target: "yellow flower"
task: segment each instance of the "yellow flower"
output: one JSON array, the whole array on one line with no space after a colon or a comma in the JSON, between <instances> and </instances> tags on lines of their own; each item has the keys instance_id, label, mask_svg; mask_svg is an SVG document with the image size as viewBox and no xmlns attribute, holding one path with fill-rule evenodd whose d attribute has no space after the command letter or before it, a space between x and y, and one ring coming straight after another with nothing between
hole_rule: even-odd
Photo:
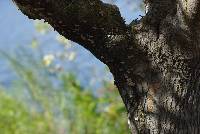
<instances>
[{"instance_id":1,"label":"yellow flower","mask_svg":"<svg viewBox=\"0 0 200 134\"><path fill-rule=\"evenodd\" d=\"M73 61L76 57L76 53L75 52L71 52L68 56L69 61Z\"/></svg>"},{"instance_id":2,"label":"yellow flower","mask_svg":"<svg viewBox=\"0 0 200 134\"><path fill-rule=\"evenodd\" d=\"M43 57L43 64L46 66L48 66L54 61L55 57L54 55L50 54L46 55Z\"/></svg>"}]
</instances>

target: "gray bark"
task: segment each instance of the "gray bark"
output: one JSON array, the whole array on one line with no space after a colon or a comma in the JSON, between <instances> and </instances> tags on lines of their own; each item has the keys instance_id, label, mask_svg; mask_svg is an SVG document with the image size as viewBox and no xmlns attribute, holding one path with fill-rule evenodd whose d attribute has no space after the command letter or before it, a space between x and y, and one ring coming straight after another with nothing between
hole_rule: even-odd
<instances>
[{"instance_id":1,"label":"gray bark","mask_svg":"<svg viewBox=\"0 0 200 134\"><path fill-rule=\"evenodd\" d=\"M199 0L146 0L145 2L149 5L147 14L140 21L134 21L129 25L125 25L123 20L117 7L113 5L106 4L98 0L14 0L21 11L31 19L43 19L53 26L60 34L71 40L80 44L93 53L98 59L107 64L114 77L116 86L117 86L127 110L131 132L134 134L198 134L200 133L200 50L200 4Z\"/></svg>"}]
</instances>

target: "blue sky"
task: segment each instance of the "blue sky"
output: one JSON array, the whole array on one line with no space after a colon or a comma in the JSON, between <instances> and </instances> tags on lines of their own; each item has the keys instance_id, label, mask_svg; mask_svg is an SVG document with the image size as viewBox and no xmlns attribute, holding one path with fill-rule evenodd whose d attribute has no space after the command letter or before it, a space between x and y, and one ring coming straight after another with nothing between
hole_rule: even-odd
<instances>
[{"instance_id":1,"label":"blue sky","mask_svg":"<svg viewBox=\"0 0 200 134\"><path fill-rule=\"evenodd\" d=\"M40 35L36 32L33 21L29 19L19 11L18 11L16 7L11 0L0 0L0 10L1 8L0 17L0 49L7 52L12 53L16 52L17 48L27 46L31 43L32 39L35 38L41 42L41 44L45 46L48 45L44 51L50 52L55 51L60 48L55 39L55 37L58 33L54 31L47 35L43 36ZM67 65L70 71L76 70L75 74L77 74L82 82L86 81L86 85L90 78L94 77L91 70L95 70L95 75L100 79L99 75L103 75L101 79L110 78L111 74L108 76L104 73L105 65L94 57L91 53L75 43L74 44L74 49L76 49L78 55L77 59L74 63L70 63L71 66ZM125 0L116 0L116 4L119 8L123 17L124 17L127 23L129 23L140 15L143 13L137 10L132 9L139 9L138 3L135 3L135 6L129 3ZM0 63L0 67L1 65L0 72L1 75L0 80L0 84L4 83L8 84L12 77L13 76L3 60L1 58ZM135 1L131 0L129 1Z\"/></svg>"},{"instance_id":2,"label":"blue sky","mask_svg":"<svg viewBox=\"0 0 200 134\"><path fill-rule=\"evenodd\" d=\"M139 18L139 15L143 15L143 12L141 10L140 5L142 1L143 0L116 0L115 4L119 7L121 13L125 20L127 24L131 22L134 19ZM105 1L109 1L107 0L102 0Z\"/></svg>"}]
</instances>

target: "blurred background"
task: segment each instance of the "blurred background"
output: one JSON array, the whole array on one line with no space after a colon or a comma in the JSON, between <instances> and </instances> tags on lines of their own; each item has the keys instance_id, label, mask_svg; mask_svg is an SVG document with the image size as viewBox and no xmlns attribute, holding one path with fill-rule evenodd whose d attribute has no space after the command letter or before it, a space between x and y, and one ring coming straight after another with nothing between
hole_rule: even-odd
<instances>
[{"instance_id":1,"label":"blurred background","mask_svg":"<svg viewBox=\"0 0 200 134\"><path fill-rule=\"evenodd\" d=\"M106 65L101 62L97 59L87 50L75 43L68 40L61 36L55 31L49 25L37 20L36 21L30 20L20 12L11 0L1 0L0 3L0 86L0 134L125 134L129 132L128 130L126 113L121 99L113 82L113 77ZM143 15L143 8L142 1L136 0L102 0L105 2L117 4L127 24L141 15Z\"/></svg>"}]
</instances>

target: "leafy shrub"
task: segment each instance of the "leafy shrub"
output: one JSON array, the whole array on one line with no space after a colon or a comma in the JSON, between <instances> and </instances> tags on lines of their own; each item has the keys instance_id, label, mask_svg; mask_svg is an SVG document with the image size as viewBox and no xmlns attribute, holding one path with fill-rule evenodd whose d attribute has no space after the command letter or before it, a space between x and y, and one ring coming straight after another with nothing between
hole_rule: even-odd
<instances>
[{"instance_id":1,"label":"leafy shrub","mask_svg":"<svg viewBox=\"0 0 200 134\"><path fill-rule=\"evenodd\" d=\"M111 84L105 81L105 88L98 90L98 94L91 90L83 88L72 74L64 71L53 73L49 70L52 68L44 66L42 58L24 53L17 56L10 56L2 52L4 56L9 62L13 70L16 74L17 78L10 87L8 87L0 92L0 134L69 134L123 134L128 132L128 128L126 122L125 110L116 88Z\"/></svg>"}]
</instances>

